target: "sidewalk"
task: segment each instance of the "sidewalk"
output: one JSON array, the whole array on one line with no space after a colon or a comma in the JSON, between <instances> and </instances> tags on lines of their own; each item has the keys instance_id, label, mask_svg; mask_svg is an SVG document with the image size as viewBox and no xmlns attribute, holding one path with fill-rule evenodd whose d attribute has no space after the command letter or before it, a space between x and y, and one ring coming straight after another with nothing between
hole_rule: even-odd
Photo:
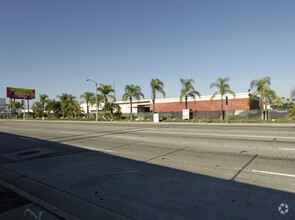
<instances>
[{"instance_id":1,"label":"sidewalk","mask_svg":"<svg viewBox=\"0 0 295 220\"><path fill-rule=\"evenodd\" d=\"M0 219L7 220L24 219L26 220L33 219L54 220L63 219L65 218L58 215L48 210L39 203L45 203L40 200L26 193L21 190L16 188L9 184L2 181L0 181ZM31 199L35 201L31 201Z\"/></svg>"},{"instance_id":2,"label":"sidewalk","mask_svg":"<svg viewBox=\"0 0 295 220\"><path fill-rule=\"evenodd\" d=\"M253 123L231 123L221 123L211 122L213 123L201 122L190 121L182 122L163 122L155 123L151 121L150 122L134 121L133 122L129 121L97 121L99 122L93 121L83 121L63 120L22 120L4 119L0 119L0 121L16 121L20 122L21 121L25 123L25 122L46 123L83 123L96 124L94 123L103 124L142 124L147 125L145 124L164 125L162 124L168 125L166 124L173 125L196 125L207 126L205 125L212 126L243 126L270 127L295 127L295 123L279 123L273 122Z\"/></svg>"}]
</instances>

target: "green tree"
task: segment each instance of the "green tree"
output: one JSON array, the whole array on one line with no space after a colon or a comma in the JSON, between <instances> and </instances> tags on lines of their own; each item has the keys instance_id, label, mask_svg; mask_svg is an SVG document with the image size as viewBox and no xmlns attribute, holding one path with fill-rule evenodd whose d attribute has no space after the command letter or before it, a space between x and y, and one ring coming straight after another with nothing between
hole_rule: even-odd
<instances>
[{"instance_id":1,"label":"green tree","mask_svg":"<svg viewBox=\"0 0 295 220\"><path fill-rule=\"evenodd\" d=\"M180 94L180 101L182 104L183 100L184 97L185 101L185 109L188 109L188 105L187 100L188 102L188 97L193 97L195 100L195 96L201 97L201 94L197 91L194 88L192 84L195 81L192 79L185 79L181 78L180 81L182 85L182 88Z\"/></svg>"},{"instance_id":2,"label":"green tree","mask_svg":"<svg viewBox=\"0 0 295 220\"><path fill-rule=\"evenodd\" d=\"M114 93L115 91L116 90L112 89L112 85L108 85L100 84L100 85L97 89L103 97L104 99L104 103L105 105L108 101L108 98L110 98L114 100L115 102L115 96L110 94L110 93ZM106 115L106 110L105 113Z\"/></svg>"},{"instance_id":3,"label":"green tree","mask_svg":"<svg viewBox=\"0 0 295 220\"><path fill-rule=\"evenodd\" d=\"M63 117L67 116L68 117L72 117L73 115L73 110L76 104L77 104L76 97L71 94L64 93L63 92L61 96L56 96L60 99L61 109Z\"/></svg>"},{"instance_id":4,"label":"green tree","mask_svg":"<svg viewBox=\"0 0 295 220\"><path fill-rule=\"evenodd\" d=\"M138 100L140 100L140 97L142 97L144 98L143 92L142 94L141 89L139 86L135 86L133 84L129 85L126 85L125 88L125 92L122 97L123 102L124 101L127 101L129 98L130 104L130 119L133 120L132 109L132 98L134 98Z\"/></svg>"},{"instance_id":5,"label":"green tree","mask_svg":"<svg viewBox=\"0 0 295 220\"><path fill-rule=\"evenodd\" d=\"M47 100L48 96L47 94L39 94L41 106L42 106L42 119L44 117L45 105L46 104L48 103L48 98Z\"/></svg>"},{"instance_id":6,"label":"green tree","mask_svg":"<svg viewBox=\"0 0 295 220\"><path fill-rule=\"evenodd\" d=\"M10 109L11 110L11 114L16 114L16 111L22 107L20 103L21 102L9 100L9 104L7 104L5 105L7 109Z\"/></svg>"},{"instance_id":7,"label":"green tree","mask_svg":"<svg viewBox=\"0 0 295 220\"><path fill-rule=\"evenodd\" d=\"M95 94L91 92L86 92L79 97L85 99L86 103L87 111L87 118L89 118L89 103L92 104L90 103L94 100L95 102Z\"/></svg>"},{"instance_id":8,"label":"green tree","mask_svg":"<svg viewBox=\"0 0 295 220\"><path fill-rule=\"evenodd\" d=\"M121 108L119 104L117 103L111 102L109 102L105 104L103 108L103 110L104 110L109 113L110 118L114 119L118 119L121 115Z\"/></svg>"},{"instance_id":9,"label":"green tree","mask_svg":"<svg viewBox=\"0 0 295 220\"><path fill-rule=\"evenodd\" d=\"M69 94L65 93L61 93L63 94L60 96L59 95L56 97L60 99L61 110L63 118L65 118L66 113L68 105L67 101Z\"/></svg>"},{"instance_id":10,"label":"green tree","mask_svg":"<svg viewBox=\"0 0 295 220\"><path fill-rule=\"evenodd\" d=\"M163 89L164 85L162 81L160 81L157 77L156 79L152 79L150 83L150 84L152 91L152 95L151 99L152 97L153 107L153 113L155 113L155 106L156 92L158 92L162 93L165 98L165 93Z\"/></svg>"},{"instance_id":11,"label":"green tree","mask_svg":"<svg viewBox=\"0 0 295 220\"><path fill-rule=\"evenodd\" d=\"M32 110L35 118L39 118L44 115L43 106L41 102L35 102L32 107Z\"/></svg>"},{"instance_id":12,"label":"green tree","mask_svg":"<svg viewBox=\"0 0 295 220\"><path fill-rule=\"evenodd\" d=\"M97 98L97 106L98 104L97 108L98 114L99 112L99 107L101 107L101 104L100 104L104 99L103 95L99 94L97 94L96 100ZM96 102L95 97L90 100L90 102L92 108L95 104L96 106Z\"/></svg>"},{"instance_id":13,"label":"green tree","mask_svg":"<svg viewBox=\"0 0 295 220\"><path fill-rule=\"evenodd\" d=\"M50 117L51 112L53 112L55 118L58 118L59 116L59 114L61 110L61 105L60 101L56 101L55 99L51 100L48 100L48 102L45 109L46 109L48 117L49 115Z\"/></svg>"},{"instance_id":14,"label":"green tree","mask_svg":"<svg viewBox=\"0 0 295 220\"><path fill-rule=\"evenodd\" d=\"M225 119L224 118L223 113L223 98L225 94L229 93L233 95L235 99L236 96L235 93L231 90L229 84L227 83L229 80L229 78L218 78L216 82L214 82L210 85L210 89L211 89L215 87L219 90L218 91L214 93L211 97L210 102L212 102L215 97L218 93L221 95L221 120Z\"/></svg>"},{"instance_id":15,"label":"green tree","mask_svg":"<svg viewBox=\"0 0 295 220\"><path fill-rule=\"evenodd\" d=\"M108 102L108 98L110 98L114 100L115 102L115 96L110 94L110 93L114 93L115 92L113 88L112 90L112 85L108 85L100 84L101 85L97 88L98 92L100 92L102 96L103 94L104 100L105 104L106 103Z\"/></svg>"},{"instance_id":16,"label":"green tree","mask_svg":"<svg viewBox=\"0 0 295 220\"><path fill-rule=\"evenodd\" d=\"M279 100L279 99L276 95L275 91L271 89L270 88L270 77L263 77L262 79L256 80L251 81L250 88L255 90L252 95L252 98L253 100L256 95L260 96L259 105L261 112L261 118L262 120L266 120L267 119L266 115L267 111L267 103L271 103L274 100Z\"/></svg>"},{"instance_id":17,"label":"green tree","mask_svg":"<svg viewBox=\"0 0 295 220\"><path fill-rule=\"evenodd\" d=\"M77 118L78 116L78 119L81 114L85 114L84 113L82 106L83 102L79 102L81 103L76 104L73 109L74 117Z\"/></svg>"},{"instance_id":18,"label":"green tree","mask_svg":"<svg viewBox=\"0 0 295 220\"><path fill-rule=\"evenodd\" d=\"M66 113L67 117L71 117L70 118L74 117L74 110L76 106L79 103L76 101L76 97L71 94L69 94L67 98L67 104Z\"/></svg>"}]
</instances>

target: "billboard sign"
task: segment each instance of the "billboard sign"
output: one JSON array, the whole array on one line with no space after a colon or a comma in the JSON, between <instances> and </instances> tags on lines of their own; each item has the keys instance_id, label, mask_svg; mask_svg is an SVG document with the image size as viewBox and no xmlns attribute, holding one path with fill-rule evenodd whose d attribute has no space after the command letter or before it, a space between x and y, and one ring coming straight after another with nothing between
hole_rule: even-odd
<instances>
[{"instance_id":1,"label":"billboard sign","mask_svg":"<svg viewBox=\"0 0 295 220\"><path fill-rule=\"evenodd\" d=\"M7 87L6 90L6 97L8 98L25 99L35 99L35 90L33 89L29 89L17 88Z\"/></svg>"}]
</instances>

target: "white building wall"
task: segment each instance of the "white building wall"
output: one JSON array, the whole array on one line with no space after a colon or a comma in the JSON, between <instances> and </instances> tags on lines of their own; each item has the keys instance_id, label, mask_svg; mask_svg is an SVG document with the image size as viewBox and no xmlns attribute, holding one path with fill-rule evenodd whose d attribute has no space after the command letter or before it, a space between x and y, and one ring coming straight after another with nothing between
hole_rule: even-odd
<instances>
[{"instance_id":1,"label":"white building wall","mask_svg":"<svg viewBox=\"0 0 295 220\"><path fill-rule=\"evenodd\" d=\"M137 105L148 105L153 102L152 101L151 99L146 99L144 100L133 100L132 106L133 108L132 112L137 114L138 110ZM123 114L128 113L130 113L130 102L126 101L119 101L115 103L117 103L121 106L121 110ZM179 102L179 97L177 98L168 98L156 99L155 101L156 103L160 103ZM212 95L207 95L205 96L201 96L201 98L197 97L196 98L195 100L189 96L188 101L206 101L210 100ZM237 93L235 99L249 98L249 93ZM89 107L89 111L95 111L96 109L96 105L91 106L90 104ZM225 100L225 96L228 96L228 99L234 99L234 96L230 94L223 95ZM83 102L82 107L84 110L86 114L87 111L86 104L84 103ZM219 100L221 99L221 95L216 95L214 99L212 100ZM99 110L103 109L104 103L101 103L99 107Z\"/></svg>"}]
</instances>

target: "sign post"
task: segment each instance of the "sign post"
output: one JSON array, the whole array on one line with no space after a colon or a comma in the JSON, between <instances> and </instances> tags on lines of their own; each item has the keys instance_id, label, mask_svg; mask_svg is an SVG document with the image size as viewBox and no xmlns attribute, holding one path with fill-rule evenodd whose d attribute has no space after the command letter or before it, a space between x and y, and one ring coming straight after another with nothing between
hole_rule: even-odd
<instances>
[{"instance_id":1,"label":"sign post","mask_svg":"<svg viewBox=\"0 0 295 220\"><path fill-rule=\"evenodd\" d=\"M189 120L190 118L190 109L183 109L182 112L182 120Z\"/></svg>"}]
</instances>

